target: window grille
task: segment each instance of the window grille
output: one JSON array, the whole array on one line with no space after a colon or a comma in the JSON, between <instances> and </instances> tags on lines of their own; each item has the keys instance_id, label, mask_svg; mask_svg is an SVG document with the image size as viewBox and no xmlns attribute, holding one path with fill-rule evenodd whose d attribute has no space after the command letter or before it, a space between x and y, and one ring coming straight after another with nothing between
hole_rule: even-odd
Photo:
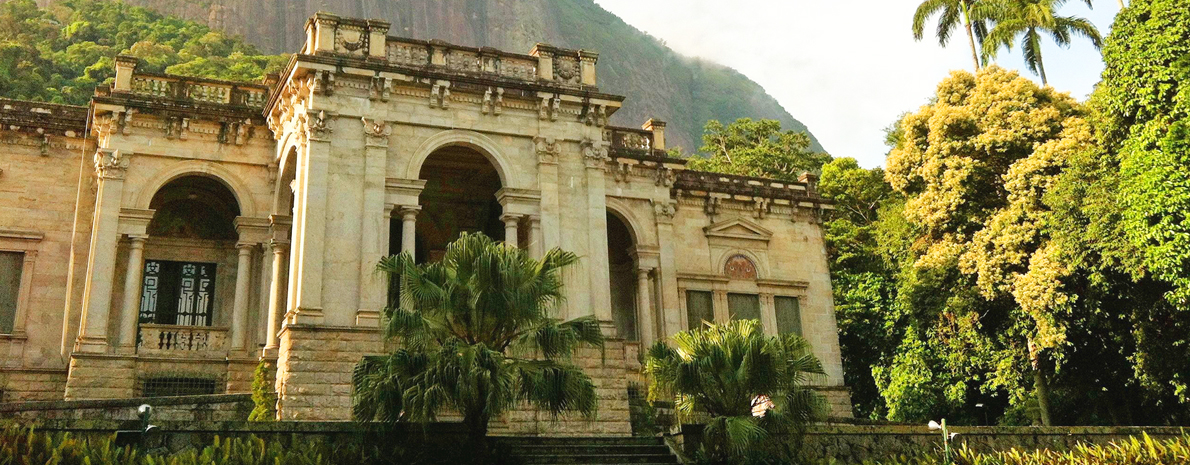
<instances>
[{"instance_id":1,"label":"window grille","mask_svg":"<svg viewBox=\"0 0 1190 465\"><path fill-rule=\"evenodd\" d=\"M9 334L13 332L16 318L18 298L25 256L23 252L0 252L0 334Z\"/></svg>"},{"instance_id":2,"label":"window grille","mask_svg":"<svg viewBox=\"0 0 1190 465\"><path fill-rule=\"evenodd\" d=\"M759 296L754 294L746 294L728 293L728 309L732 319L741 320L751 319L760 321L761 319Z\"/></svg>"},{"instance_id":3,"label":"window grille","mask_svg":"<svg viewBox=\"0 0 1190 465\"><path fill-rule=\"evenodd\" d=\"M694 330L703 328L704 322L714 322L713 295L710 291L700 291L688 290L686 293L686 302L688 322L688 329Z\"/></svg>"},{"instance_id":4,"label":"window grille","mask_svg":"<svg viewBox=\"0 0 1190 465\"><path fill-rule=\"evenodd\" d=\"M170 376L145 379L142 386L142 397L161 397L217 394L217 384L216 379L189 376Z\"/></svg>"},{"instance_id":5,"label":"window grille","mask_svg":"<svg viewBox=\"0 0 1190 465\"><path fill-rule=\"evenodd\" d=\"M775 296L774 301L778 331L780 334L795 334L801 336L802 332L800 316L800 303L797 297Z\"/></svg>"},{"instance_id":6,"label":"window grille","mask_svg":"<svg viewBox=\"0 0 1190 465\"><path fill-rule=\"evenodd\" d=\"M211 326L212 320L216 264L211 263L180 262L159 260L147 260L145 264L140 315L140 322L162 324L192 326Z\"/></svg>"}]
</instances>

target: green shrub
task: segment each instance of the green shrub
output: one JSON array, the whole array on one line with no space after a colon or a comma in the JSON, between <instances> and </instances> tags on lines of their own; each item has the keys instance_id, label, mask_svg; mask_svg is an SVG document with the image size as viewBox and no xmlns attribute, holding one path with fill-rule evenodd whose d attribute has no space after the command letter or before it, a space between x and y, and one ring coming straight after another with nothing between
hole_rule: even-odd
<instances>
[{"instance_id":1,"label":"green shrub","mask_svg":"<svg viewBox=\"0 0 1190 465\"><path fill-rule=\"evenodd\" d=\"M1102 445L1080 443L1068 451L1011 449L1006 451L982 452L963 445L954 450L953 465L1115 465L1119 464L1140 465L1160 465L1190 463L1190 435L1164 440L1157 440L1145 434ZM946 462L941 450L930 453L906 454L893 457L864 461L863 465L941 465ZM819 461L818 465L835 465L844 463L831 459Z\"/></svg>"},{"instance_id":2,"label":"green shrub","mask_svg":"<svg viewBox=\"0 0 1190 465\"><path fill-rule=\"evenodd\" d=\"M274 389L273 376L271 376L272 364L262 360L255 369L252 384L252 398L254 407L247 420L254 422L262 422L275 421L277 397Z\"/></svg>"}]
</instances>

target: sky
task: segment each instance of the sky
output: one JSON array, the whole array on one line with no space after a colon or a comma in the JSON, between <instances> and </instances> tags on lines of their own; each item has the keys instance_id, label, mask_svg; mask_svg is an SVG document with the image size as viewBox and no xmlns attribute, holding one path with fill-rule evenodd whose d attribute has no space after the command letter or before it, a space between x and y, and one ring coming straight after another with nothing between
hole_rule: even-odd
<instances>
[{"instance_id":1,"label":"sky","mask_svg":"<svg viewBox=\"0 0 1190 465\"><path fill-rule=\"evenodd\" d=\"M854 157L864 167L883 166L888 149L884 143L884 130L902 113L913 111L926 103L938 83L952 70L974 68L964 32L956 31L947 47L940 47L932 33L934 24L927 24L927 35L920 43L912 38L911 23L918 0L595 0L599 5L622 18L627 23L658 38L681 54L700 57L735 68L765 88L789 113L806 125L834 157ZM1083 101L1092 90L1104 66L1098 51L1086 40L1078 37L1069 48L1062 48L1046 39L1042 54L1050 85ZM1095 0L1093 11L1082 2L1068 2L1059 13L1089 18L1105 37L1119 7L1115 0ZM1022 75L1040 82L1039 78L1027 70L1017 47L1012 53L1001 52L997 64L1020 71Z\"/></svg>"}]
</instances>

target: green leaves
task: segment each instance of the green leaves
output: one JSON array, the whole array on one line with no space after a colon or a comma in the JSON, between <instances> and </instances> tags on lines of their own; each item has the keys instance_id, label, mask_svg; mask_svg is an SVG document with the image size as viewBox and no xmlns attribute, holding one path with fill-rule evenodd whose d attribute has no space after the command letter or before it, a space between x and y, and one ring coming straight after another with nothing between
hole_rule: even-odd
<instances>
[{"instance_id":1,"label":"green leaves","mask_svg":"<svg viewBox=\"0 0 1190 465\"><path fill-rule=\"evenodd\" d=\"M706 421L704 448L713 456L721 458L745 456L768 434L786 434L822 417L825 412L823 400L808 387L825 372L803 338L792 334L775 337L765 336L757 320L734 320L726 323L708 325L705 329L680 332L671 338L672 346L660 341L649 349L644 368L650 379L650 402L666 397L674 399L679 416L687 421ZM756 416L759 405L771 400L772 406L760 417Z\"/></svg>"},{"instance_id":2,"label":"green leaves","mask_svg":"<svg viewBox=\"0 0 1190 465\"><path fill-rule=\"evenodd\" d=\"M252 46L196 23L162 15L121 2L78 0L54 3L52 7L39 9L33 0L17 0L0 4L0 94L6 97L86 105L97 86L114 77L113 57L123 53L143 58L143 70L211 78L248 81L258 81L267 73L279 70L287 60L286 55L263 55Z\"/></svg>"},{"instance_id":3,"label":"green leaves","mask_svg":"<svg viewBox=\"0 0 1190 465\"><path fill-rule=\"evenodd\" d=\"M708 121L704 129L702 153L709 154L709 158L689 157L688 166L692 169L705 171L792 181L796 181L801 173L807 171L816 172L830 159L829 155L812 151L810 138L805 132L781 131L781 122L774 120L753 120L749 118L741 118L726 126L715 120Z\"/></svg>"},{"instance_id":4,"label":"green leaves","mask_svg":"<svg viewBox=\"0 0 1190 465\"><path fill-rule=\"evenodd\" d=\"M575 254L554 249L535 261L522 250L506 246L478 233L465 233L448 248L440 262L419 264L407 255L386 257L378 265L377 271L401 282L399 304L385 309L386 334L398 347L389 355L361 360L354 375L356 419L375 421L433 421L444 408L460 412L475 437L483 437L489 421L523 401L557 415L572 411L593 416L598 404L592 380L568 361L579 347L603 348L604 340L597 321L591 316L563 322L552 317L565 297L561 272L579 259Z\"/></svg>"}]
</instances>

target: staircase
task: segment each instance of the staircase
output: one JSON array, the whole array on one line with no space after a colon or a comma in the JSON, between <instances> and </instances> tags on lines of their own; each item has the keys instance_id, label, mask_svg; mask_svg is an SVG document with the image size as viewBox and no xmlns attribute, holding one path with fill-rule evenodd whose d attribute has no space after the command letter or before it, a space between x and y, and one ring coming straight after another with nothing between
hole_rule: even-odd
<instances>
[{"instance_id":1,"label":"staircase","mask_svg":"<svg viewBox=\"0 0 1190 465\"><path fill-rule=\"evenodd\" d=\"M551 464L597 464L602 465L625 464L646 464L650 465L679 464L678 460L660 438L652 437L585 437L563 438L519 437L500 438L501 450L509 452L509 463L530 465Z\"/></svg>"}]
</instances>

